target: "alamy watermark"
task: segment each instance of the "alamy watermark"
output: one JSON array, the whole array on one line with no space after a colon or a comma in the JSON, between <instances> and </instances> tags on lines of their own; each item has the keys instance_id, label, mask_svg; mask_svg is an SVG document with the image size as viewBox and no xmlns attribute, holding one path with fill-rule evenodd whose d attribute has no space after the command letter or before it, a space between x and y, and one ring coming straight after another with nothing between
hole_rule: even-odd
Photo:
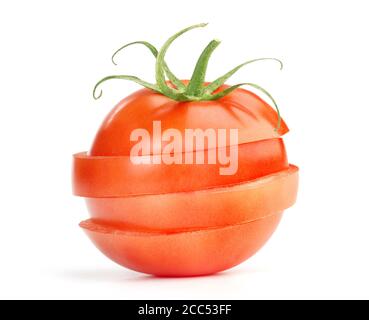
<instances>
[{"instance_id":1,"label":"alamy watermark","mask_svg":"<svg viewBox=\"0 0 369 320\"><path fill-rule=\"evenodd\" d=\"M130 137L131 142L135 142L131 149L130 156L131 162L138 165L151 164L163 164L167 165L180 164L194 164L198 165L207 164L220 164L219 175L234 175L238 169L238 129L185 129L184 132L173 128L162 131L161 121L153 121L152 137L147 129L138 128L132 131Z\"/></svg>"}]
</instances>

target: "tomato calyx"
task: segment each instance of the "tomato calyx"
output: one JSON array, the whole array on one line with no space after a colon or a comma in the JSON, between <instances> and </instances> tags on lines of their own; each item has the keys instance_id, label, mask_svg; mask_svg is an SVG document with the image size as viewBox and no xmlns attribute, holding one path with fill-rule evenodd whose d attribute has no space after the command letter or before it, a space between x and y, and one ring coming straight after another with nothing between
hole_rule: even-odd
<instances>
[{"instance_id":1,"label":"tomato calyx","mask_svg":"<svg viewBox=\"0 0 369 320\"><path fill-rule=\"evenodd\" d=\"M190 80L187 84L182 81L172 73L165 61L165 56L168 49L173 42L179 37L190 30L207 26L207 24L203 23L190 26L178 32L169 38L158 51L154 45L146 41L137 41L129 43L121 47L113 54L112 59L113 64L117 65L115 58L118 53L129 46L139 44L145 46L153 55L156 59L155 73L156 83L150 83L132 75L113 75L105 77L96 83L93 92L93 97L98 100L102 95L102 91L98 94L96 93L99 86L108 80L117 79L133 81L144 87L166 96L176 101L208 101L220 99L236 90L242 86L248 86L260 91L268 97L272 102L278 114L278 124L276 130L280 129L281 121L280 112L277 103L270 93L259 85L248 82L240 83L232 86L219 92L217 90L234 74L243 67L254 62L269 60L278 62L282 70L283 64L280 59L272 58L260 58L249 60L237 66L225 74L208 84L205 83L205 79L208 63L211 56L214 51L219 45L220 41L216 39L210 41L199 57Z\"/></svg>"}]
</instances>

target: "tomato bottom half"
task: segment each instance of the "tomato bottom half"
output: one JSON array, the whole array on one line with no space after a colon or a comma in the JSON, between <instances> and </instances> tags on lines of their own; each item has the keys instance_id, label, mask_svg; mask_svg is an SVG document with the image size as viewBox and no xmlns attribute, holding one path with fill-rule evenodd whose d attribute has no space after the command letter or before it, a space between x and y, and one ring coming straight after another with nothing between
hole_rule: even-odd
<instances>
[{"instance_id":1,"label":"tomato bottom half","mask_svg":"<svg viewBox=\"0 0 369 320\"><path fill-rule=\"evenodd\" d=\"M85 221L80 224L97 248L106 256L120 265L139 272L160 276L171 277L182 276L196 276L213 274L233 267L246 260L258 251L268 240L276 228L282 216L282 212L277 212L258 220L246 223L216 228L209 228L171 233L163 232L145 232L127 229L119 229L89 220Z\"/></svg>"}]
</instances>

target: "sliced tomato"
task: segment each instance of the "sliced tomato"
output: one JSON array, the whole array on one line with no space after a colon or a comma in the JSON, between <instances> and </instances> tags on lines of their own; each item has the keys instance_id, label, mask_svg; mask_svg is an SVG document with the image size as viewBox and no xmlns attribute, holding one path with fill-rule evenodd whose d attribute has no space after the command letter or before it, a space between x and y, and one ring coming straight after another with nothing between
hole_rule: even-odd
<instances>
[{"instance_id":1,"label":"sliced tomato","mask_svg":"<svg viewBox=\"0 0 369 320\"><path fill-rule=\"evenodd\" d=\"M278 123L278 117L276 111L267 103L252 92L239 88L223 98L213 101L205 101L179 102L147 89L142 89L122 100L107 116L97 133L90 152L90 156L115 156L130 155L131 149L136 142L129 141L131 133L136 129L145 129L153 138L153 121L160 121L163 133L166 129L178 129L184 138L186 129L238 129L238 144L242 144L262 140L277 138L289 131L283 120L278 132L274 131ZM158 147L145 139L149 152L143 154L160 154L161 152L154 152ZM219 142L217 146L219 148L230 145L228 140L223 143ZM223 90L229 86L224 85L218 90ZM196 151L196 145L195 147L185 151Z\"/></svg>"},{"instance_id":2,"label":"sliced tomato","mask_svg":"<svg viewBox=\"0 0 369 320\"><path fill-rule=\"evenodd\" d=\"M100 251L112 260L125 267L136 271L159 276L194 276L211 274L225 270L237 265L250 257L260 249L270 237L276 228L283 213L276 213L262 219L247 223L219 228L211 228L199 230L174 233L145 232L128 229L116 229L112 227L97 223L92 220L85 221L80 224L92 241Z\"/></svg>"},{"instance_id":3,"label":"sliced tomato","mask_svg":"<svg viewBox=\"0 0 369 320\"><path fill-rule=\"evenodd\" d=\"M234 175L220 175L219 170L225 166L218 161L214 164L174 164L170 165L162 164L133 164L129 156L90 156L85 153L74 155L73 176L74 193L79 196L90 197L120 197L129 195L156 194L197 190L247 181L286 169L288 164L285 148L281 138L266 140L244 144L238 146L237 171Z\"/></svg>"},{"instance_id":4,"label":"sliced tomato","mask_svg":"<svg viewBox=\"0 0 369 320\"><path fill-rule=\"evenodd\" d=\"M296 199L298 182L298 168L292 165L288 169L245 183L191 192L170 193L157 195L149 195L113 198L87 198L86 200L91 217L102 222L133 228L139 228L145 230L164 230L179 231L184 228L200 228L224 226L243 223L259 219L273 212L282 211L293 205Z\"/></svg>"}]
</instances>

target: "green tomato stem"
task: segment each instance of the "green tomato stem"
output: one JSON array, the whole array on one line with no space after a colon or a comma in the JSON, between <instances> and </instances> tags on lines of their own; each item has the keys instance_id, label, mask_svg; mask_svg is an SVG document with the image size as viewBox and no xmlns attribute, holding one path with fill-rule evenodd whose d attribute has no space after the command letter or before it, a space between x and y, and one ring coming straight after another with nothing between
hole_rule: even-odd
<instances>
[{"instance_id":1,"label":"green tomato stem","mask_svg":"<svg viewBox=\"0 0 369 320\"><path fill-rule=\"evenodd\" d=\"M199 24L188 27L178 32L169 38L164 44L160 50L157 57L156 64L156 79L157 85L162 93L172 99L180 101L186 101L187 97L167 85L164 73L164 59L167 51L170 46L178 37L191 30L198 28L204 27L208 24Z\"/></svg>"},{"instance_id":2,"label":"green tomato stem","mask_svg":"<svg viewBox=\"0 0 369 320\"><path fill-rule=\"evenodd\" d=\"M219 46L220 42L219 40L212 40L203 51L198 60L194 70L190 81L185 92L189 96L193 96L197 97L202 96L203 90L203 86L205 79L208 63L211 55L215 49Z\"/></svg>"},{"instance_id":3,"label":"green tomato stem","mask_svg":"<svg viewBox=\"0 0 369 320\"><path fill-rule=\"evenodd\" d=\"M264 93L273 103L278 115L278 122L276 130L279 130L281 123L281 118L279 108L271 94L257 84L247 82L234 85L215 94L213 93L219 88L232 76L239 70L245 66L258 61L272 60L280 63L280 69L284 68L280 59L272 58L260 58L247 61L237 66L225 74L215 80L205 87L204 84L209 60L212 54L221 42L218 40L213 40L208 44L199 57L188 85L186 85L177 77L172 73L165 61L165 56L170 46L177 38L191 30L207 26L206 22L187 27L176 33L169 38L159 50L149 42L145 41L137 41L129 43L119 48L112 56L112 61L116 66L115 58L118 53L129 46L137 44L141 44L151 51L156 60L155 73L156 84L149 83L135 76L129 75L115 75L106 77L100 80L95 86L93 92L93 97L98 100L102 95L102 91L96 96L97 88L106 81L114 79L120 79L133 81L149 89L166 96L171 99L178 101L205 101L221 99L241 86L250 86ZM168 80L174 86L169 86Z\"/></svg>"}]
</instances>

